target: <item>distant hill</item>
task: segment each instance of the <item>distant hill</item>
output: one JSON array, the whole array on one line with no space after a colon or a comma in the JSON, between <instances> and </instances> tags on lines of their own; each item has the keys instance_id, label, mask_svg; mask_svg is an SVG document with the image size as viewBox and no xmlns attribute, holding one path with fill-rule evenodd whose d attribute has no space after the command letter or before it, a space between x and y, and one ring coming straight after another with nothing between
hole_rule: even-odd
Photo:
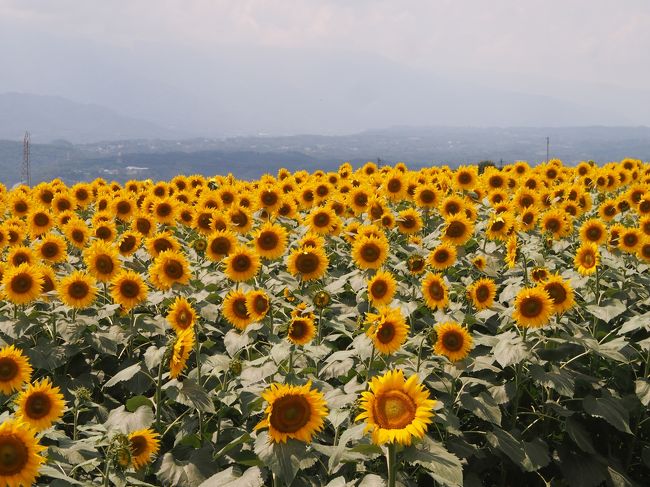
<instances>
[{"instance_id":1,"label":"distant hill","mask_svg":"<svg viewBox=\"0 0 650 487\"><path fill-rule=\"evenodd\" d=\"M184 134L169 130L149 121L126 117L99 105L77 103L62 97L15 93L0 94L0 139L22 140L25 130L30 130L33 139L42 143L60 139L76 143L81 143L134 138L180 138Z\"/></svg>"}]
</instances>

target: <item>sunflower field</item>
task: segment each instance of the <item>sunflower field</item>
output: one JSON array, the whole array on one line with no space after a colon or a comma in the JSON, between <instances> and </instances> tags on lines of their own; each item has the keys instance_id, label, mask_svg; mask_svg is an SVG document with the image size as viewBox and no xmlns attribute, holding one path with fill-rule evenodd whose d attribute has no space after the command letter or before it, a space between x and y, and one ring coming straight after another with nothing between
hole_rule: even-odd
<instances>
[{"instance_id":1,"label":"sunflower field","mask_svg":"<svg viewBox=\"0 0 650 487\"><path fill-rule=\"evenodd\" d=\"M502 167L430 167L411 171L402 163L387 168L368 163L356 170L347 162L335 172L280 171L249 182L229 176L178 176L169 181L87 182L68 186L59 180L0 191L0 486L334 486L642 486L650 477L650 163L627 159L599 166L589 161L570 168L557 159L532 167L524 161Z\"/></svg>"}]
</instances>

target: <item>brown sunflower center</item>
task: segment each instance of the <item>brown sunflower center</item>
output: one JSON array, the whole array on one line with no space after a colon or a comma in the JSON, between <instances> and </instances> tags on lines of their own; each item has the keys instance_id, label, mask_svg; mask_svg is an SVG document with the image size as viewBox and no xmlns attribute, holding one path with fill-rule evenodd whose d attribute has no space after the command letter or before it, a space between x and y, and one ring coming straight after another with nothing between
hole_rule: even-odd
<instances>
[{"instance_id":1,"label":"brown sunflower center","mask_svg":"<svg viewBox=\"0 0 650 487\"><path fill-rule=\"evenodd\" d=\"M379 394L373 404L373 415L377 423L381 428L388 429L402 429L411 423L415 418L417 408L415 403L411 397L403 391L397 390L391 390L386 392Z\"/></svg>"},{"instance_id":2,"label":"brown sunflower center","mask_svg":"<svg viewBox=\"0 0 650 487\"><path fill-rule=\"evenodd\" d=\"M380 257L381 251L378 245L372 242L368 242L363 245L360 253L365 262L373 262L377 261Z\"/></svg>"},{"instance_id":3,"label":"brown sunflower center","mask_svg":"<svg viewBox=\"0 0 650 487\"><path fill-rule=\"evenodd\" d=\"M545 289L548 293L555 304L561 304L565 302L567 298L567 294L566 290L563 285L559 283L554 282L546 285Z\"/></svg>"},{"instance_id":4,"label":"brown sunflower center","mask_svg":"<svg viewBox=\"0 0 650 487\"><path fill-rule=\"evenodd\" d=\"M146 452L148 443L146 438L140 434L129 439L130 443L130 447L132 454L136 457Z\"/></svg>"},{"instance_id":5,"label":"brown sunflower center","mask_svg":"<svg viewBox=\"0 0 650 487\"><path fill-rule=\"evenodd\" d=\"M83 281L75 281L70 285L68 289L68 293L72 298L77 299L82 299L86 297L89 293L90 289L87 283Z\"/></svg>"},{"instance_id":6,"label":"brown sunflower center","mask_svg":"<svg viewBox=\"0 0 650 487\"><path fill-rule=\"evenodd\" d=\"M434 254L434 258L435 262L442 264L446 263L450 258L449 250L445 249L438 249Z\"/></svg>"},{"instance_id":7,"label":"brown sunflower center","mask_svg":"<svg viewBox=\"0 0 650 487\"><path fill-rule=\"evenodd\" d=\"M454 330L445 332L442 338L442 343L445 349L452 352L456 352L460 350L463 346L464 340L462 334Z\"/></svg>"},{"instance_id":8,"label":"brown sunflower center","mask_svg":"<svg viewBox=\"0 0 650 487\"><path fill-rule=\"evenodd\" d=\"M446 230L446 236L452 238L459 238L465 235L466 229L466 225L461 221L457 220L450 222Z\"/></svg>"},{"instance_id":9,"label":"brown sunflower center","mask_svg":"<svg viewBox=\"0 0 650 487\"><path fill-rule=\"evenodd\" d=\"M526 296L522 301L520 305L520 311L523 316L527 318L534 318L538 316L542 313L544 306L541 300L538 296Z\"/></svg>"},{"instance_id":10,"label":"brown sunflower center","mask_svg":"<svg viewBox=\"0 0 650 487\"><path fill-rule=\"evenodd\" d=\"M84 232L78 229L74 229L71 234L72 238L75 242L80 243L84 242L85 238L85 236Z\"/></svg>"},{"instance_id":11,"label":"brown sunflower center","mask_svg":"<svg viewBox=\"0 0 650 487\"><path fill-rule=\"evenodd\" d=\"M401 218L401 223L404 228L410 229L415 227L416 225L416 220L411 214Z\"/></svg>"},{"instance_id":12,"label":"brown sunflower center","mask_svg":"<svg viewBox=\"0 0 650 487\"><path fill-rule=\"evenodd\" d=\"M12 476L20 473L27 464L29 457L29 452L26 446L21 439L14 435L0 436L0 476Z\"/></svg>"},{"instance_id":13,"label":"brown sunflower center","mask_svg":"<svg viewBox=\"0 0 650 487\"><path fill-rule=\"evenodd\" d=\"M36 420L40 419L48 415L52 407L52 402L49 396L43 392L37 392L32 394L27 398L24 409L24 413L28 418Z\"/></svg>"},{"instance_id":14,"label":"brown sunflower center","mask_svg":"<svg viewBox=\"0 0 650 487\"><path fill-rule=\"evenodd\" d=\"M583 267L590 268L594 266L596 261L595 256L591 251L587 251L582 255L581 262L583 266Z\"/></svg>"},{"instance_id":15,"label":"brown sunflower center","mask_svg":"<svg viewBox=\"0 0 650 487\"><path fill-rule=\"evenodd\" d=\"M34 281L31 275L27 273L18 273L11 281L10 286L12 291L17 294L21 294L26 293L30 291L34 285Z\"/></svg>"},{"instance_id":16,"label":"brown sunflower center","mask_svg":"<svg viewBox=\"0 0 650 487\"><path fill-rule=\"evenodd\" d=\"M324 213L319 213L314 216L313 221L314 225L317 227L322 228L328 226L330 222L330 216L326 213L322 212Z\"/></svg>"},{"instance_id":17,"label":"brown sunflower center","mask_svg":"<svg viewBox=\"0 0 650 487\"><path fill-rule=\"evenodd\" d=\"M106 226L101 226L97 228L95 233L97 237L103 240L107 240L111 238L112 234L112 232L110 228Z\"/></svg>"},{"instance_id":18,"label":"brown sunflower center","mask_svg":"<svg viewBox=\"0 0 650 487\"><path fill-rule=\"evenodd\" d=\"M17 202L14 207L16 211L17 212L21 213L25 213L29 208L27 204L25 202L21 201L19 202Z\"/></svg>"},{"instance_id":19,"label":"brown sunflower center","mask_svg":"<svg viewBox=\"0 0 650 487\"><path fill-rule=\"evenodd\" d=\"M232 309L234 313L238 318L245 319L249 319L248 311L246 305L246 301L245 297L240 297L242 298L237 298L233 301L232 305Z\"/></svg>"},{"instance_id":20,"label":"brown sunflower center","mask_svg":"<svg viewBox=\"0 0 650 487\"><path fill-rule=\"evenodd\" d=\"M650 200L643 200L639 205L639 210L640 212L645 214L650 212Z\"/></svg>"},{"instance_id":21,"label":"brown sunflower center","mask_svg":"<svg viewBox=\"0 0 650 487\"><path fill-rule=\"evenodd\" d=\"M393 178L395 179L392 179L388 182L387 187L388 191L392 193L396 193L400 191L402 187L402 183L399 179Z\"/></svg>"},{"instance_id":22,"label":"brown sunflower center","mask_svg":"<svg viewBox=\"0 0 650 487\"><path fill-rule=\"evenodd\" d=\"M591 226L587 229L586 233L587 239L594 242L599 240L602 236L602 230L600 227L596 226Z\"/></svg>"},{"instance_id":23,"label":"brown sunflower center","mask_svg":"<svg viewBox=\"0 0 650 487\"><path fill-rule=\"evenodd\" d=\"M183 277L184 273L184 268L181 262L174 260L169 260L164 267L164 272L166 276L172 279L179 279Z\"/></svg>"},{"instance_id":24,"label":"brown sunflower center","mask_svg":"<svg viewBox=\"0 0 650 487\"><path fill-rule=\"evenodd\" d=\"M40 195L40 197L41 201L47 204L51 203L52 199L54 198L54 194L52 191L48 190L43 190Z\"/></svg>"},{"instance_id":25,"label":"brown sunflower center","mask_svg":"<svg viewBox=\"0 0 650 487\"><path fill-rule=\"evenodd\" d=\"M264 191L261 196L262 203L267 206L272 206L276 204L278 200L278 196L275 192L271 191Z\"/></svg>"},{"instance_id":26,"label":"brown sunflower center","mask_svg":"<svg viewBox=\"0 0 650 487\"><path fill-rule=\"evenodd\" d=\"M156 214L160 217L168 217L172 212L172 206L168 203L161 203L157 206L156 210Z\"/></svg>"},{"instance_id":27,"label":"brown sunflower center","mask_svg":"<svg viewBox=\"0 0 650 487\"><path fill-rule=\"evenodd\" d=\"M120 201L116 206L116 211L118 215L126 215L130 213L131 209L131 204L127 201Z\"/></svg>"},{"instance_id":28,"label":"brown sunflower center","mask_svg":"<svg viewBox=\"0 0 650 487\"><path fill-rule=\"evenodd\" d=\"M497 232L501 231L505 226L505 221L501 220L498 220L493 223L491 229L493 230L491 231Z\"/></svg>"},{"instance_id":29,"label":"brown sunflower center","mask_svg":"<svg viewBox=\"0 0 650 487\"><path fill-rule=\"evenodd\" d=\"M370 290L373 297L377 298L381 298L385 296L388 290L388 284L383 280L377 280L372 283Z\"/></svg>"},{"instance_id":30,"label":"brown sunflower center","mask_svg":"<svg viewBox=\"0 0 650 487\"><path fill-rule=\"evenodd\" d=\"M472 180L472 175L466 172L460 172L458 175L458 181L459 183L464 185L469 184Z\"/></svg>"},{"instance_id":31,"label":"brown sunflower center","mask_svg":"<svg viewBox=\"0 0 650 487\"><path fill-rule=\"evenodd\" d=\"M561 227L561 222L556 218L551 218L546 221L546 225L545 226L547 230L553 232L557 232Z\"/></svg>"},{"instance_id":32,"label":"brown sunflower center","mask_svg":"<svg viewBox=\"0 0 650 487\"><path fill-rule=\"evenodd\" d=\"M234 202L235 196L234 198L234 194L229 191L224 191L221 195L222 202L227 205L229 205Z\"/></svg>"},{"instance_id":33,"label":"brown sunflower center","mask_svg":"<svg viewBox=\"0 0 650 487\"><path fill-rule=\"evenodd\" d=\"M460 205L456 202L451 202L445 203L445 210L448 214L453 215L454 215L460 211Z\"/></svg>"},{"instance_id":34,"label":"brown sunflower center","mask_svg":"<svg viewBox=\"0 0 650 487\"><path fill-rule=\"evenodd\" d=\"M313 253L309 252L302 252L297 256L296 263L296 267L299 272L303 274L309 274L314 272L318 269L320 262L318 256Z\"/></svg>"},{"instance_id":35,"label":"brown sunflower center","mask_svg":"<svg viewBox=\"0 0 650 487\"><path fill-rule=\"evenodd\" d=\"M376 336L379 341L383 344L387 344L391 342L395 336L396 332L395 325L390 322L385 322L380 324L376 332Z\"/></svg>"},{"instance_id":36,"label":"brown sunflower center","mask_svg":"<svg viewBox=\"0 0 650 487\"><path fill-rule=\"evenodd\" d=\"M435 281L430 284L428 289L429 291L429 295L435 300L442 300L444 297L444 288L439 282Z\"/></svg>"},{"instance_id":37,"label":"brown sunflower center","mask_svg":"<svg viewBox=\"0 0 650 487\"><path fill-rule=\"evenodd\" d=\"M311 406L305 397L301 395L291 394L275 400L272 405L272 409L269 420L272 427L282 433L293 433L304 427L309 421L311 417Z\"/></svg>"},{"instance_id":38,"label":"brown sunflower center","mask_svg":"<svg viewBox=\"0 0 650 487\"><path fill-rule=\"evenodd\" d=\"M423 203L428 204L432 204L435 200L435 193L429 189L425 189L420 192L420 199Z\"/></svg>"},{"instance_id":39,"label":"brown sunflower center","mask_svg":"<svg viewBox=\"0 0 650 487\"><path fill-rule=\"evenodd\" d=\"M628 233L624 235L623 240L623 241L627 247L635 247L638 242L638 236L633 233Z\"/></svg>"},{"instance_id":40,"label":"brown sunflower center","mask_svg":"<svg viewBox=\"0 0 650 487\"><path fill-rule=\"evenodd\" d=\"M368 200L368 196L364 193L359 193L355 195L354 200L355 204L358 206L363 207L367 205Z\"/></svg>"},{"instance_id":41,"label":"brown sunflower center","mask_svg":"<svg viewBox=\"0 0 650 487\"><path fill-rule=\"evenodd\" d=\"M228 238L224 237L217 237L210 243L210 248L212 252L218 255L228 255L232 246L231 242Z\"/></svg>"},{"instance_id":42,"label":"brown sunflower center","mask_svg":"<svg viewBox=\"0 0 650 487\"><path fill-rule=\"evenodd\" d=\"M476 297L478 301L482 303L489 299L491 292L490 294L490 289L487 285L483 284L476 288Z\"/></svg>"},{"instance_id":43,"label":"brown sunflower center","mask_svg":"<svg viewBox=\"0 0 650 487\"><path fill-rule=\"evenodd\" d=\"M308 327L306 321L303 319L294 319L291 323L289 333L290 338L294 340L298 340L302 339L306 335L308 331Z\"/></svg>"},{"instance_id":44,"label":"brown sunflower center","mask_svg":"<svg viewBox=\"0 0 650 487\"><path fill-rule=\"evenodd\" d=\"M189 310L185 309L182 309L177 312L176 321L183 327L188 327L191 323L192 318L192 314Z\"/></svg>"},{"instance_id":45,"label":"brown sunflower center","mask_svg":"<svg viewBox=\"0 0 650 487\"><path fill-rule=\"evenodd\" d=\"M425 260L420 256L410 256L407 262L408 267L411 272L417 272L423 269L423 268L425 264Z\"/></svg>"},{"instance_id":46,"label":"brown sunflower center","mask_svg":"<svg viewBox=\"0 0 650 487\"><path fill-rule=\"evenodd\" d=\"M123 238L124 239L120 242L119 249L122 252L129 252L134 249L134 248L136 244L136 238L132 235L128 235Z\"/></svg>"},{"instance_id":47,"label":"brown sunflower center","mask_svg":"<svg viewBox=\"0 0 650 487\"><path fill-rule=\"evenodd\" d=\"M140 291L140 287L138 283L134 281L129 279L130 280L124 280L120 285L120 294L128 299L132 299L138 296Z\"/></svg>"},{"instance_id":48,"label":"brown sunflower center","mask_svg":"<svg viewBox=\"0 0 650 487\"><path fill-rule=\"evenodd\" d=\"M98 271L102 274L109 274L114 271L114 266L113 259L109 255L103 254L96 257L95 264Z\"/></svg>"},{"instance_id":49,"label":"brown sunflower center","mask_svg":"<svg viewBox=\"0 0 650 487\"><path fill-rule=\"evenodd\" d=\"M165 238L159 238L154 241L153 247L156 252L160 253L173 248L172 244Z\"/></svg>"},{"instance_id":50,"label":"brown sunflower center","mask_svg":"<svg viewBox=\"0 0 650 487\"><path fill-rule=\"evenodd\" d=\"M50 221L50 218L45 213L39 212L34 217L33 221L36 226L40 227L44 227L48 225Z\"/></svg>"},{"instance_id":51,"label":"brown sunflower center","mask_svg":"<svg viewBox=\"0 0 650 487\"><path fill-rule=\"evenodd\" d=\"M19 252L14 255L12 259L12 263L14 266L18 266L23 263L25 263L30 261L29 256L25 253L23 252Z\"/></svg>"},{"instance_id":52,"label":"brown sunflower center","mask_svg":"<svg viewBox=\"0 0 650 487\"><path fill-rule=\"evenodd\" d=\"M610 204L611 205L606 205L603 210L603 211L605 215L610 217L615 216L617 211L616 207Z\"/></svg>"},{"instance_id":53,"label":"brown sunflower center","mask_svg":"<svg viewBox=\"0 0 650 487\"><path fill-rule=\"evenodd\" d=\"M2 357L0 360L0 382L7 382L15 378L19 371L16 361L9 357Z\"/></svg>"},{"instance_id":54,"label":"brown sunflower center","mask_svg":"<svg viewBox=\"0 0 650 487\"><path fill-rule=\"evenodd\" d=\"M239 254L234 257L232 261L232 265L233 269L237 272L246 272L252 267L252 263L251 259L248 255L244 254Z\"/></svg>"},{"instance_id":55,"label":"brown sunflower center","mask_svg":"<svg viewBox=\"0 0 650 487\"><path fill-rule=\"evenodd\" d=\"M277 235L274 231L265 231L260 234L258 241L261 248L265 250L273 250L277 247L279 243L279 239Z\"/></svg>"},{"instance_id":56,"label":"brown sunflower center","mask_svg":"<svg viewBox=\"0 0 650 487\"><path fill-rule=\"evenodd\" d=\"M151 229L151 223L149 220L142 218L138 218L136 222L136 229L142 234L147 236Z\"/></svg>"},{"instance_id":57,"label":"brown sunflower center","mask_svg":"<svg viewBox=\"0 0 650 487\"><path fill-rule=\"evenodd\" d=\"M61 199L56 203L56 207L60 212L68 210L72 207L71 202L66 199Z\"/></svg>"},{"instance_id":58,"label":"brown sunflower center","mask_svg":"<svg viewBox=\"0 0 650 487\"><path fill-rule=\"evenodd\" d=\"M47 274L43 274L43 279L42 292L45 293L52 291L55 287L53 280Z\"/></svg>"},{"instance_id":59,"label":"brown sunflower center","mask_svg":"<svg viewBox=\"0 0 650 487\"><path fill-rule=\"evenodd\" d=\"M267 311L269 307L269 302L267 297L262 295L257 295L253 301L253 306L256 313L263 313Z\"/></svg>"},{"instance_id":60,"label":"brown sunflower center","mask_svg":"<svg viewBox=\"0 0 650 487\"><path fill-rule=\"evenodd\" d=\"M57 243L53 242L46 242L41 248L41 254L47 259L56 257L59 253L59 247Z\"/></svg>"}]
</instances>

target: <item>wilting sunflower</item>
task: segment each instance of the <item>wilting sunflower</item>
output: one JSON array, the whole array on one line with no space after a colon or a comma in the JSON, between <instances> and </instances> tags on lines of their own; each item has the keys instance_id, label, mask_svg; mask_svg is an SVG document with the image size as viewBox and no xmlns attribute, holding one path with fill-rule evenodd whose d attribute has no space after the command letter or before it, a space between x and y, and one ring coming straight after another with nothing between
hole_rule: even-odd
<instances>
[{"instance_id":1,"label":"wilting sunflower","mask_svg":"<svg viewBox=\"0 0 650 487\"><path fill-rule=\"evenodd\" d=\"M59 297L63 303L73 308L82 309L89 307L95 300L97 293L96 281L95 278L82 271L75 271L60 280L57 287Z\"/></svg>"},{"instance_id":2,"label":"wilting sunflower","mask_svg":"<svg viewBox=\"0 0 650 487\"><path fill-rule=\"evenodd\" d=\"M258 230L254 238L255 245L257 253L262 257L269 259L276 259L282 256L285 251L287 243L287 232L285 228L280 225L272 224L267 222Z\"/></svg>"},{"instance_id":3,"label":"wilting sunflower","mask_svg":"<svg viewBox=\"0 0 650 487\"><path fill-rule=\"evenodd\" d=\"M167 320L176 333L180 333L181 331L192 327L196 320L197 314L188 300L184 297L179 296L175 299L166 316Z\"/></svg>"},{"instance_id":4,"label":"wilting sunflower","mask_svg":"<svg viewBox=\"0 0 650 487\"><path fill-rule=\"evenodd\" d=\"M486 309L492 306L496 293L496 286L493 280L489 278L482 278L470 285L467 290L469 296L474 306L478 310Z\"/></svg>"},{"instance_id":5,"label":"wilting sunflower","mask_svg":"<svg viewBox=\"0 0 650 487\"><path fill-rule=\"evenodd\" d=\"M41 239L36 246L37 255L48 262L55 263L64 262L67 258L67 245L64 239L58 235L48 234Z\"/></svg>"},{"instance_id":6,"label":"wilting sunflower","mask_svg":"<svg viewBox=\"0 0 650 487\"><path fill-rule=\"evenodd\" d=\"M418 232L422 229L423 225L422 218L417 210L413 208L409 208L399 212L396 220L399 231L404 234L413 234Z\"/></svg>"},{"instance_id":7,"label":"wilting sunflower","mask_svg":"<svg viewBox=\"0 0 650 487\"><path fill-rule=\"evenodd\" d=\"M451 266L455 263L457 256L457 252L456 247L450 244L443 242L431 251L428 257L428 262L434 269L443 270Z\"/></svg>"},{"instance_id":8,"label":"wilting sunflower","mask_svg":"<svg viewBox=\"0 0 650 487\"><path fill-rule=\"evenodd\" d=\"M592 243L583 243L577 251L574 260L574 264L579 273L583 275L590 275L594 273L598 265L599 265L600 255L597 245Z\"/></svg>"},{"instance_id":9,"label":"wilting sunflower","mask_svg":"<svg viewBox=\"0 0 650 487\"><path fill-rule=\"evenodd\" d=\"M417 374L412 375L409 379L405 380L403 371L398 369L389 371L381 377L373 377L370 383L370 390L362 392L360 406L362 412L356 417L354 421L365 420L367 424L365 430L372 433L373 444L381 445L387 443L399 443L403 445L410 445L413 437L421 438L425 435L428 425L432 423L436 401L429 399L429 392L423 385L419 383Z\"/></svg>"},{"instance_id":10,"label":"wilting sunflower","mask_svg":"<svg viewBox=\"0 0 650 487\"><path fill-rule=\"evenodd\" d=\"M562 314L571 308L575 303L573 290L569 282L563 279L560 275L554 274L547 278L542 285L550 297L553 303L553 312L556 314Z\"/></svg>"},{"instance_id":11,"label":"wilting sunflower","mask_svg":"<svg viewBox=\"0 0 650 487\"><path fill-rule=\"evenodd\" d=\"M121 305L124 311L128 311L140 303L146 300L148 292L144 282L139 274L130 270L122 270L111 282L111 295L114 302Z\"/></svg>"},{"instance_id":12,"label":"wilting sunflower","mask_svg":"<svg viewBox=\"0 0 650 487\"><path fill-rule=\"evenodd\" d=\"M2 282L5 298L15 304L26 304L38 298L42 291L43 278L36 266L24 263L16 267L7 267L2 278Z\"/></svg>"},{"instance_id":13,"label":"wilting sunflower","mask_svg":"<svg viewBox=\"0 0 650 487\"><path fill-rule=\"evenodd\" d=\"M605 226L599 219L592 218L583 223L580 229L580 238L582 242L590 242L599 245L603 243L607 240L608 236L607 228Z\"/></svg>"},{"instance_id":14,"label":"wilting sunflower","mask_svg":"<svg viewBox=\"0 0 650 487\"><path fill-rule=\"evenodd\" d=\"M256 425L254 429L268 428L270 439L276 443L286 443L288 439L294 439L310 443L314 434L322 430L324 426L324 421L328 414L327 404L322 393L316 389L312 389L311 380L304 385L294 386L274 383L262 393L262 397L267 403L264 419Z\"/></svg>"},{"instance_id":15,"label":"wilting sunflower","mask_svg":"<svg viewBox=\"0 0 650 487\"><path fill-rule=\"evenodd\" d=\"M226 275L233 281L238 282L246 281L252 278L258 273L260 266L260 259L256 252L245 246L241 245L231 251L231 253L224 259Z\"/></svg>"},{"instance_id":16,"label":"wilting sunflower","mask_svg":"<svg viewBox=\"0 0 650 487\"><path fill-rule=\"evenodd\" d=\"M554 311L553 306L553 302L545 289L541 285L531 288L524 288L516 295L513 317L519 326L526 327L541 327L547 324Z\"/></svg>"},{"instance_id":17,"label":"wilting sunflower","mask_svg":"<svg viewBox=\"0 0 650 487\"><path fill-rule=\"evenodd\" d=\"M34 485L38 474L39 466L46 460L40 453L46 448L39 444L34 432L29 426L14 419L5 419L0 426L0 484L4 487L24 487Z\"/></svg>"},{"instance_id":18,"label":"wilting sunflower","mask_svg":"<svg viewBox=\"0 0 650 487\"><path fill-rule=\"evenodd\" d=\"M368 299L376 306L388 305L391 302L396 291L397 285L396 281L392 274L388 271L380 270L368 281Z\"/></svg>"},{"instance_id":19,"label":"wilting sunflower","mask_svg":"<svg viewBox=\"0 0 650 487\"><path fill-rule=\"evenodd\" d=\"M383 265L387 257L389 248L387 241L383 238L371 236L361 237L356 239L352 247L352 256L357 266L361 269L377 269Z\"/></svg>"},{"instance_id":20,"label":"wilting sunflower","mask_svg":"<svg viewBox=\"0 0 650 487\"><path fill-rule=\"evenodd\" d=\"M84 260L90 273L98 280L104 282L108 282L120 271L120 264L118 256L118 252L114 245L100 240L95 240L89 247L84 250Z\"/></svg>"},{"instance_id":21,"label":"wilting sunflower","mask_svg":"<svg viewBox=\"0 0 650 487\"><path fill-rule=\"evenodd\" d=\"M63 396L60 391L59 387L53 387L49 378L31 384L23 391L18 396L15 401L17 408L16 418L29 426L37 432L39 432L48 428L61 419L65 406L65 402Z\"/></svg>"},{"instance_id":22,"label":"wilting sunflower","mask_svg":"<svg viewBox=\"0 0 650 487\"><path fill-rule=\"evenodd\" d=\"M231 290L224 299L222 305L222 312L227 321L237 328L243 331L253 320L248 310L247 303L247 295L243 291L237 290Z\"/></svg>"},{"instance_id":23,"label":"wilting sunflower","mask_svg":"<svg viewBox=\"0 0 650 487\"><path fill-rule=\"evenodd\" d=\"M465 359L472 348L473 340L468 330L457 323L453 322L446 322L436 325L435 329L437 338L434 347L434 351L439 355L443 355L453 362L459 361Z\"/></svg>"},{"instance_id":24,"label":"wilting sunflower","mask_svg":"<svg viewBox=\"0 0 650 487\"><path fill-rule=\"evenodd\" d=\"M191 273L188 260L182 253L169 250L160 253L154 260L153 265L149 268L150 282L159 289L164 290L170 289L174 284L181 285L187 285L191 277Z\"/></svg>"},{"instance_id":25,"label":"wilting sunflower","mask_svg":"<svg viewBox=\"0 0 650 487\"><path fill-rule=\"evenodd\" d=\"M9 395L18 390L26 383L30 381L32 372L32 368L27 357L23 355L22 351L13 345L5 345L0 351L0 391L5 395Z\"/></svg>"},{"instance_id":26,"label":"wilting sunflower","mask_svg":"<svg viewBox=\"0 0 650 487\"><path fill-rule=\"evenodd\" d=\"M445 222L445 226L442 233L442 237L443 241L450 242L456 245L464 245L472 236L474 232L474 224L463 214L460 213L446 218Z\"/></svg>"},{"instance_id":27,"label":"wilting sunflower","mask_svg":"<svg viewBox=\"0 0 650 487\"><path fill-rule=\"evenodd\" d=\"M314 321L313 315L310 314L302 315L297 314L292 316L292 317L287 330L287 339L292 343L298 345L304 345L312 341L316 333L316 327Z\"/></svg>"},{"instance_id":28,"label":"wilting sunflower","mask_svg":"<svg viewBox=\"0 0 650 487\"><path fill-rule=\"evenodd\" d=\"M406 340L410 327L406 322L399 308L382 307L378 313L367 313L365 322L368 326L366 333L371 340L378 351L383 354L389 354L398 350Z\"/></svg>"},{"instance_id":29,"label":"wilting sunflower","mask_svg":"<svg viewBox=\"0 0 650 487\"><path fill-rule=\"evenodd\" d=\"M173 347L172 355L169 366L170 368L170 378L177 378L182 372L186 366L187 361L194 345L195 337L195 333L193 328L188 328L177 334Z\"/></svg>"},{"instance_id":30,"label":"wilting sunflower","mask_svg":"<svg viewBox=\"0 0 650 487\"><path fill-rule=\"evenodd\" d=\"M322 247L303 246L293 250L289 256L287 262L287 268L290 273L295 276L299 276L302 280L307 281L318 279L326 273L329 264L329 260Z\"/></svg>"},{"instance_id":31,"label":"wilting sunflower","mask_svg":"<svg viewBox=\"0 0 650 487\"><path fill-rule=\"evenodd\" d=\"M426 305L433 310L438 309L444 309L447 305L449 301L448 288L443 279L440 275L432 273L428 273L424 280L422 282L422 286L421 288Z\"/></svg>"},{"instance_id":32,"label":"wilting sunflower","mask_svg":"<svg viewBox=\"0 0 650 487\"><path fill-rule=\"evenodd\" d=\"M141 468L151 462L153 458L158 452L160 444L159 437L161 436L156 432L149 428L135 431L129 434L128 437L131 453L131 460L135 469Z\"/></svg>"},{"instance_id":33,"label":"wilting sunflower","mask_svg":"<svg viewBox=\"0 0 650 487\"><path fill-rule=\"evenodd\" d=\"M264 290L257 290L246 293L246 306L249 314L252 320L257 322L262 320L266 315L270 308L270 298Z\"/></svg>"}]
</instances>

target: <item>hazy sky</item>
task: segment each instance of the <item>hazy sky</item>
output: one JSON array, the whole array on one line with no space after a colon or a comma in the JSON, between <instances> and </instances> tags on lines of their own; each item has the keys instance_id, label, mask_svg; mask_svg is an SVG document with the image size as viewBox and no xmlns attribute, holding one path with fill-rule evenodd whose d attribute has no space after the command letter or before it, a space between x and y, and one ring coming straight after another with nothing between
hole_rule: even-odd
<instances>
[{"instance_id":1,"label":"hazy sky","mask_svg":"<svg viewBox=\"0 0 650 487\"><path fill-rule=\"evenodd\" d=\"M93 42L97 64L104 54L112 61L123 56L134 60L151 52L152 46L173 46L177 50L169 55L170 71L187 57L183 52L223 52L231 49L264 57L276 52L329 53L349 53L359 60L385 59L400 71L400 76L441 76L451 82L470 79L485 88L496 88L513 92L547 96L577 104L590 110L586 120L605 125L609 116L618 123L649 123L647 87L650 74L650 0L474 0L470 1L358 0L110 0L0 0L0 41L0 59L4 71L8 65L25 66L25 57L38 56L55 38L59 49ZM51 85L27 83L22 90L19 80L26 75L16 68L15 74L0 84L0 90L35 91L72 97L60 75ZM109 104L114 100L75 86L80 100ZM171 119L150 109L135 109L128 115L158 118L169 125ZM206 60L206 77L219 80L219 62ZM60 70L78 73L73 51ZM202 92L186 86L170 74L169 84L187 92ZM167 76L168 72L155 68L156 76ZM287 125L277 128L282 131L298 130ZM111 107L126 112L130 108L115 105ZM260 62L254 55L249 62ZM427 119L415 117L419 124ZM394 121L402 123L406 115Z\"/></svg>"}]
</instances>

